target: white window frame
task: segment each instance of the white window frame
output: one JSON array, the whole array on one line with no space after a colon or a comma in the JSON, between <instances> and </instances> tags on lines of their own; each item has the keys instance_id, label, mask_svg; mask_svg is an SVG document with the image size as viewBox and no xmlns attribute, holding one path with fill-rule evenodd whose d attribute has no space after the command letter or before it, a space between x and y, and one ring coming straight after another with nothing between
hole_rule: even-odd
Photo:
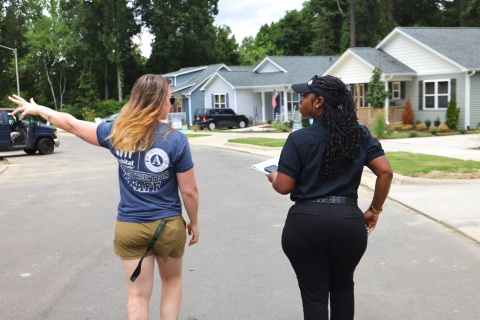
<instances>
[{"instance_id":1,"label":"white window frame","mask_svg":"<svg viewBox=\"0 0 480 320\"><path fill-rule=\"evenodd\" d=\"M289 112L293 112L293 106L295 106L295 111L299 111L299 103L301 95L299 93L293 92L287 92L287 107Z\"/></svg>"},{"instance_id":2,"label":"white window frame","mask_svg":"<svg viewBox=\"0 0 480 320\"><path fill-rule=\"evenodd\" d=\"M360 107L368 107L363 103L365 103L364 98L364 85L365 84L362 83L358 84L360 87ZM355 104L357 103L356 88L356 84L352 84L353 89L352 96L354 99Z\"/></svg>"},{"instance_id":3,"label":"white window frame","mask_svg":"<svg viewBox=\"0 0 480 320\"><path fill-rule=\"evenodd\" d=\"M392 82L392 99L401 99L401 82Z\"/></svg>"},{"instance_id":4,"label":"white window frame","mask_svg":"<svg viewBox=\"0 0 480 320\"><path fill-rule=\"evenodd\" d=\"M424 80L423 83L423 106L424 106L423 110L446 110L448 107L448 102L450 101L451 95L451 83L450 79L439 79L437 80ZM440 83L441 82L447 82L448 92L446 93L438 93L438 83ZM446 96L447 98L447 106L443 108L439 108L438 98L440 97L444 97ZM427 83L434 83L434 93L430 94L426 94L426 89ZM428 108L426 103L427 97L433 97L434 99L434 108Z\"/></svg>"},{"instance_id":5,"label":"white window frame","mask_svg":"<svg viewBox=\"0 0 480 320\"><path fill-rule=\"evenodd\" d=\"M214 104L213 106L214 108L225 109L227 104L226 95L226 93L216 93L218 94L214 94ZM223 103L221 100L222 96L223 98Z\"/></svg>"}]
</instances>

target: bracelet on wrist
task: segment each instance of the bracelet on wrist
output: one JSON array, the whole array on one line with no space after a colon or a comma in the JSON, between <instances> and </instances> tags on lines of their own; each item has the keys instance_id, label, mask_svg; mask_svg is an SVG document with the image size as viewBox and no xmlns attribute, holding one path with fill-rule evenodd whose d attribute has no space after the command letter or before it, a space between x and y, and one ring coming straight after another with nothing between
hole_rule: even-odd
<instances>
[{"instance_id":1,"label":"bracelet on wrist","mask_svg":"<svg viewBox=\"0 0 480 320\"><path fill-rule=\"evenodd\" d=\"M373 212L375 214L380 214L383 210L383 208L377 210L377 209L372 206L374 205L370 205L369 208L369 210Z\"/></svg>"}]
</instances>

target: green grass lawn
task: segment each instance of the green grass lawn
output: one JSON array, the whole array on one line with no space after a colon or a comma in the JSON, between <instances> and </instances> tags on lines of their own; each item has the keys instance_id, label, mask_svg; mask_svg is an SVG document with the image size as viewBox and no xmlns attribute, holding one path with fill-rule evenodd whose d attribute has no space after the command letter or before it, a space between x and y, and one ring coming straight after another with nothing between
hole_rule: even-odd
<instances>
[{"instance_id":1,"label":"green grass lawn","mask_svg":"<svg viewBox=\"0 0 480 320\"><path fill-rule=\"evenodd\" d=\"M456 159L445 157L429 155L404 152L388 152L386 155L392 167L393 171L399 174L407 176L416 176L420 174L425 174L434 171L464 173L472 172L480 169L480 162L478 161ZM249 144L268 147L283 147L286 139L277 139L269 138L254 137L250 138L231 139L227 141L234 143Z\"/></svg>"},{"instance_id":2,"label":"green grass lawn","mask_svg":"<svg viewBox=\"0 0 480 320\"><path fill-rule=\"evenodd\" d=\"M250 137L252 138L247 138L229 139L228 142L244 144L248 144L260 146L271 147L283 147L285 140L285 139L262 138L260 137Z\"/></svg>"},{"instance_id":3,"label":"green grass lawn","mask_svg":"<svg viewBox=\"0 0 480 320\"><path fill-rule=\"evenodd\" d=\"M185 134L186 137L189 138L201 137L206 136L211 136L211 134Z\"/></svg>"},{"instance_id":4,"label":"green grass lawn","mask_svg":"<svg viewBox=\"0 0 480 320\"><path fill-rule=\"evenodd\" d=\"M455 173L468 173L476 171L480 168L480 162L478 161L456 159L445 157L430 155L402 152L389 152L385 154L391 165L394 172L407 176L415 176L419 174L425 174L433 171L437 171Z\"/></svg>"}]
</instances>

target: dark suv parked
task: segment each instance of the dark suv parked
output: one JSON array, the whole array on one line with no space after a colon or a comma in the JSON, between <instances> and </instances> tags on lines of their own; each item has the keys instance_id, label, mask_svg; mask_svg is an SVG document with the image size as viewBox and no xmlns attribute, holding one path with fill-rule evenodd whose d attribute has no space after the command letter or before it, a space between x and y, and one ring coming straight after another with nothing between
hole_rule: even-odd
<instances>
[{"instance_id":1,"label":"dark suv parked","mask_svg":"<svg viewBox=\"0 0 480 320\"><path fill-rule=\"evenodd\" d=\"M12 115L14 109L6 108L0 108L0 151L8 151L23 150L28 154L34 154L38 151L42 155L54 153L54 148L59 146L59 141L57 137L57 131L54 127L38 124L28 115L22 120L19 119L20 114Z\"/></svg>"},{"instance_id":2,"label":"dark suv parked","mask_svg":"<svg viewBox=\"0 0 480 320\"><path fill-rule=\"evenodd\" d=\"M226 127L231 128L235 127L244 128L248 126L249 122L248 118L244 115L240 115L235 113L233 109L225 108L202 108L195 111L193 124L199 126L201 130L206 127L211 130L214 130L215 128Z\"/></svg>"}]
</instances>

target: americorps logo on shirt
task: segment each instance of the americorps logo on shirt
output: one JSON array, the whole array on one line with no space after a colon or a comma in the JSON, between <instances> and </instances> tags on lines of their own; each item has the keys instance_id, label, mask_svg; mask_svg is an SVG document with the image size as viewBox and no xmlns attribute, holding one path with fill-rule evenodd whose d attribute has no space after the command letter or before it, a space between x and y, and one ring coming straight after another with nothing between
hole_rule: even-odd
<instances>
[{"instance_id":1,"label":"americorps logo on shirt","mask_svg":"<svg viewBox=\"0 0 480 320\"><path fill-rule=\"evenodd\" d=\"M141 170L138 165L140 158L136 156L132 157L132 152L127 152L117 151L119 164L123 174L123 178L132 189L138 192L145 193L159 192L163 180L168 179L169 175L168 168L170 160L166 152L158 148L154 148L145 153L144 164L146 169Z\"/></svg>"},{"instance_id":2,"label":"americorps logo on shirt","mask_svg":"<svg viewBox=\"0 0 480 320\"><path fill-rule=\"evenodd\" d=\"M146 153L145 160L145 164L147 168L151 171L156 173L161 172L168 168L169 164L169 158L165 151L162 151L164 150L157 148L155 148L150 150Z\"/></svg>"}]
</instances>

